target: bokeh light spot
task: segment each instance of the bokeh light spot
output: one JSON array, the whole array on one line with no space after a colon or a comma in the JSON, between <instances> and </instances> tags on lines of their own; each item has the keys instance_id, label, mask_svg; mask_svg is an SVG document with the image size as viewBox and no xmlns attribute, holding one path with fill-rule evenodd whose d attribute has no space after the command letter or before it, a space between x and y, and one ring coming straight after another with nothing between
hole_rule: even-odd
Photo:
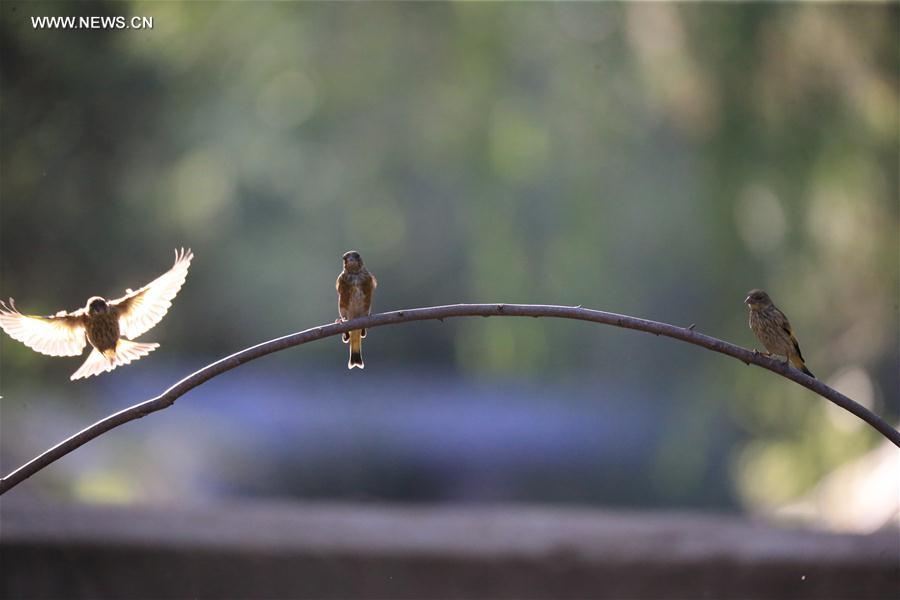
<instances>
[{"instance_id":1,"label":"bokeh light spot","mask_svg":"<svg viewBox=\"0 0 900 600\"><path fill-rule=\"evenodd\" d=\"M734 210L734 215L740 236L745 246L753 253L759 255L765 255L774 253L778 251L784 239L786 231L786 219L784 211L778 199L770 189L761 185L753 184L744 189L738 198Z\"/></svg>"},{"instance_id":2,"label":"bokeh light spot","mask_svg":"<svg viewBox=\"0 0 900 600\"><path fill-rule=\"evenodd\" d=\"M278 74L267 83L260 93L257 99L257 112L261 120L275 129L289 129L300 125L309 119L314 112L318 103L317 88L310 78L298 70L288 70Z\"/></svg>"}]
</instances>

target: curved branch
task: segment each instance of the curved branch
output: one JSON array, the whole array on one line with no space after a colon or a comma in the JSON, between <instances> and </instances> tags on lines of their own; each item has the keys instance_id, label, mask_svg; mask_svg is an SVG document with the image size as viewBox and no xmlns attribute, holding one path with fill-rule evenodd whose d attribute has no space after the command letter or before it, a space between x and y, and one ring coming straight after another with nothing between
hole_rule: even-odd
<instances>
[{"instance_id":1,"label":"curved branch","mask_svg":"<svg viewBox=\"0 0 900 600\"><path fill-rule=\"evenodd\" d=\"M0 480L0 494L4 493L47 466L91 440L114 428L170 406L182 395L212 378L257 358L288 348L362 328L368 329L407 322L471 316L548 317L580 320L667 336L733 357L749 365L754 364L796 382L859 417L900 448L900 433L873 412L818 380L807 376L783 362L695 331L693 325L685 328L664 323L607 312L576 307L547 305L497 304L457 304L452 305L410 309L377 314L348 321L320 326L258 344L219 360L189 375L158 396L135 405L102 419L46 451Z\"/></svg>"}]
</instances>

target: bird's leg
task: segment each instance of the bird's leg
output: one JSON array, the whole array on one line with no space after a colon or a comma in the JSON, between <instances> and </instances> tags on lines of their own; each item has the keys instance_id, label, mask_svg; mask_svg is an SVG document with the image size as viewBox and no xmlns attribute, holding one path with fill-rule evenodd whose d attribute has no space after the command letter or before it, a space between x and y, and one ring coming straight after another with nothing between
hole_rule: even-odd
<instances>
[{"instance_id":1,"label":"bird's leg","mask_svg":"<svg viewBox=\"0 0 900 600\"><path fill-rule=\"evenodd\" d=\"M344 332L341 336L343 344L344 343L348 343L350 338L349 337L349 332ZM335 320L336 324L344 322L347 320L342 317L340 317Z\"/></svg>"}]
</instances>

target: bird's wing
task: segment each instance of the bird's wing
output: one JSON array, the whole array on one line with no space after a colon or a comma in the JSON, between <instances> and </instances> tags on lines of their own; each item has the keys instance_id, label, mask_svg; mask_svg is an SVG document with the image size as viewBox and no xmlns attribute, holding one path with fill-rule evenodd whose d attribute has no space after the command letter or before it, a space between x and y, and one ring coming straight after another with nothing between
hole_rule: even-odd
<instances>
[{"instance_id":1,"label":"bird's wing","mask_svg":"<svg viewBox=\"0 0 900 600\"><path fill-rule=\"evenodd\" d=\"M799 346L799 343L796 338L792 333L790 337L791 340L798 357L801 361L805 361Z\"/></svg>"},{"instance_id":2,"label":"bird's wing","mask_svg":"<svg viewBox=\"0 0 900 600\"><path fill-rule=\"evenodd\" d=\"M370 284L363 287L364 299L367 314L371 314L371 310L372 296L374 291L377 286L377 280L373 275L369 274L369 278Z\"/></svg>"},{"instance_id":3,"label":"bird's wing","mask_svg":"<svg viewBox=\"0 0 900 600\"><path fill-rule=\"evenodd\" d=\"M336 280L336 288L339 299L339 316L343 319L347 319L348 317L350 296L351 286L344 280L343 274Z\"/></svg>"},{"instance_id":4,"label":"bird's wing","mask_svg":"<svg viewBox=\"0 0 900 600\"><path fill-rule=\"evenodd\" d=\"M171 269L150 283L135 291L128 290L125 296L110 302L119 312L119 324L122 335L132 340L155 326L165 315L175 297L184 283L193 255L190 249L176 251L176 261Z\"/></svg>"},{"instance_id":5,"label":"bird's wing","mask_svg":"<svg viewBox=\"0 0 900 600\"><path fill-rule=\"evenodd\" d=\"M40 316L24 315L16 310L13 300L8 305L0 300L0 326L8 335L40 353L52 356L75 356L81 354L86 344L84 325L84 309L79 309L71 313L62 311L52 316Z\"/></svg>"},{"instance_id":6,"label":"bird's wing","mask_svg":"<svg viewBox=\"0 0 900 600\"><path fill-rule=\"evenodd\" d=\"M778 312L780 325L785 333L787 334L797 354L801 361L804 360L801 353L798 340L796 338L791 325L786 316L779 309Z\"/></svg>"}]
</instances>

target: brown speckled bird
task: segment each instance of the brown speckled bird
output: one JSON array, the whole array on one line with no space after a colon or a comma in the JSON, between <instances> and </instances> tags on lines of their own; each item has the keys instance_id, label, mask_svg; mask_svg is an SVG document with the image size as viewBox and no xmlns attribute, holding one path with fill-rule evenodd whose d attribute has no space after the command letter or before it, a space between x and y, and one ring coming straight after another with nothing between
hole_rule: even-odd
<instances>
[{"instance_id":1,"label":"brown speckled bird","mask_svg":"<svg viewBox=\"0 0 900 600\"><path fill-rule=\"evenodd\" d=\"M797 339L787 318L774 304L766 292L755 288L749 292L745 300L749 308L749 326L766 349L769 354L783 356L792 364L810 377L815 377L806 367Z\"/></svg>"},{"instance_id":2,"label":"brown speckled bird","mask_svg":"<svg viewBox=\"0 0 900 600\"><path fill-rule=\"evenodd\" d=\"M8 306L0 300L0 327L13 338L41 353L52 356L76 356L82 353L87 341L94 347L84 363L69 379L74 380L106 372L145 356L158 347L158 343L143 343L131 341L153 327L163 318L183 284L193 255L190 250L177 251L174 267L147 285L135 291L127 289L124 297L110 301L98 296L89 298L85 307L71 312L61 311L50 317L25 315L17 311L12 297Z\"/></svg>"},{"instance_id":3,"label":"brown speckled bird","mask_svg":"<svg viewBox=\"0 0 900 600\"><path fill-rule=\"evenodd\" d=\"M375 277L370 274L363 264L360 254L356 251L348 251L342 256L343 264L343 269L336 281L336 287L339 299L339 308L340 320L348 320L369 315L371 308L372 296L377 284ZM348 370L355 367L364 368L361 352L362 338L366 337L366 330L362 329L343 334L342 338L345 343L350 342L350 356L348 364Z\"/></svg>"}]
</instances>

